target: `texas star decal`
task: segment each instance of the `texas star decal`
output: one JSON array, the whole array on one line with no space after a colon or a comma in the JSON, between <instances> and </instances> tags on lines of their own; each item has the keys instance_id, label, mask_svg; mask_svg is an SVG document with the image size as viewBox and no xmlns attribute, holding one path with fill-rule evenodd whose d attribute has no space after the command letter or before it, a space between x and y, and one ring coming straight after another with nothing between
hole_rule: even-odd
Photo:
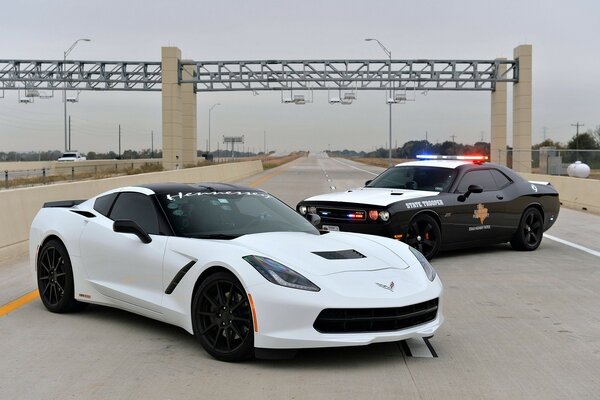
<instances>
[{"instance_id":1,"label":"texas star decal","mask_svg":"<svg viewBox=\"0 0 600 400\"><path fill-rule=\"evenodd\" d=\"M475 218L479 219L479 220L482 225L484 221L489 215L488 209L482 204L480 203L474 211L473 218Z\"/></svg>"},{"instance_id":2,"label":"texas star decal","mask_svg":"<svg viewBox=\"0 0 600 400\"><path fill-rule=\"evenodd\" d=\"M393 281L388 285L387 285L375 282L377 283L375 284L382 288L393 292L394 287L395 285Z\"/></svg>"}]
</instances>

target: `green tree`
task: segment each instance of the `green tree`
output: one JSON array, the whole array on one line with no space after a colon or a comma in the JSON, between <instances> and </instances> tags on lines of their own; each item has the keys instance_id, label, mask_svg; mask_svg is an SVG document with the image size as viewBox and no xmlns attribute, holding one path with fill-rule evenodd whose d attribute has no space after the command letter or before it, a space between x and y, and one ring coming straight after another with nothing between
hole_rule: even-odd
<instances>
[{"instance_id":1,"label":"green tree","mask_svg":"<svg viewBox=\"0 0 600 400\"><path fill-rule=\"evenodd\" d=\"M578 135L574 135L568 143L567 147L568 149L595 150L600 149L600 145L596 139L591 131L587 131L589 132L582 133Z\"/></svg>"}]
</instances>

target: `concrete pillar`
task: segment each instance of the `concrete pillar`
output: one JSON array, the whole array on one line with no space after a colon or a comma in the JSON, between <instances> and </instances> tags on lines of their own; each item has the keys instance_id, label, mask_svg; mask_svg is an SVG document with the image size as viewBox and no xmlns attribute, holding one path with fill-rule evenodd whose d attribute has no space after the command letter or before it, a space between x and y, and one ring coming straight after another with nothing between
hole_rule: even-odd
<instances>
[{"instance_id":1,"label":"concrete pillar","mask_svg":"<svg viewBox=\"0 0 600 400\"><path fill-rule=\"evenodd\" d=\"M183 125L182 100L181 87L178 82L178 73L179 63L181 56L181 50L175 47L162 47L161 51L162 65L162 128L163 134L163 166L165 170L173 170L183 167Z\"/></svg>"},{"instance_id":2,"label":"concrete pillar","mask_svg":"<svg viewBox=\"0 0 600 400\"><path fill-rule=\"evenodd\" d=\"M520 45L514 49L514 59L518 61L518 83L514 84L513 91L513 156L512 169L518 172L531 173L532 118L532 45Z\"/></svg>"},{"instance_id":3,"label":"concrete pillar","mask_svg":"<svg viewBox=\"0 0 600 400\"><path fill-rule=\"evenodd\" d=\"M195 166L197 163L197 108L195 88L193 84L181 84L182 107L183 147L183 159L182 161L184 166ZM194 76L195 72L195 69L193 65L186 65L182 72L184 79L188 79Z\"/></svg>"},{"instance_id":4,"label":"concrete pillar","mask_svg":"<svg viewBox=\"0 0 600 400\"><path fill-rule=\"evenodd\" d=\"M507 82L497 82L494 90L491 95L491 137L490 160L498 164L507 165L506 160L507 153L506 149L507 141ZM498 73L500 77L504 75L507 69L507 64L500 64ZM504 58L499 58L496 60L507 60Z\"/></svg>"}]
</instances>

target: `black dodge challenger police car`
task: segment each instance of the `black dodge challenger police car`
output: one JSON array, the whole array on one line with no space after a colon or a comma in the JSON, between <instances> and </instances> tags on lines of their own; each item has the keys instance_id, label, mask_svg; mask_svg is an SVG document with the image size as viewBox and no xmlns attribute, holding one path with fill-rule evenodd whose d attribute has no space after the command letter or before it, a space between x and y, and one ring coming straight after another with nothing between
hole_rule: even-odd
<instances>
[{"instance_id":1,"label":"black dodge challenger police car","mask_svg":"<svg viewBox=\"0 0 600 400\"><path fill-rule=\"evenodd\" d=\"M533 251L540 245L543 233L553 225L558 215L560 206L558 192L547 182L527 181L506 166L485 162L486 156L417 156L421 160L402 163L388 169L362 187L342 192L323 194L303 200L297 206L297 211L313 221L323 231L348 231L385 236L403 241L419 250L430 260L441 250L445 250L509 242L515 250Z\"/></svg>"}]
</instances>

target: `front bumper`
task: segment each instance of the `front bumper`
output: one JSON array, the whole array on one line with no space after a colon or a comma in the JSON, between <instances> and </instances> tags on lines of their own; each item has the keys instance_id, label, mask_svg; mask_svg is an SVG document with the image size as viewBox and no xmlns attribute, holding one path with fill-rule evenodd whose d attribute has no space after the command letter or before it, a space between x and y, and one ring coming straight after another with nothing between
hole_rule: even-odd
<instances>
[{"instance_id":1,"label":"front bumper","mask_svg":"<svg viewBox=\"0 0 600 400\"><path fill-rule=\"evenodd\" d=\"M319 292L311 292L281 287L268 283L251 288L258 328L258 332L255 332L255 347L270 349L288 349L334 347L366 345L373 343L398 341L411 338L432 336L444 321L442 310L442 285L438 277L433 281L418 285L408 281L404 286L401 281L392 292L376 287L367 295L345 296L335 289L323 289ZM394 331L343 333L320 333L313 327L315 321L322 310L330 308L361 309L403 307L428 301L439 297L438 310L434 319L422 324ZM344 277L337 276L328 278L337 280L338 287L344 284Z\"/></svg>"}]
</instances>

